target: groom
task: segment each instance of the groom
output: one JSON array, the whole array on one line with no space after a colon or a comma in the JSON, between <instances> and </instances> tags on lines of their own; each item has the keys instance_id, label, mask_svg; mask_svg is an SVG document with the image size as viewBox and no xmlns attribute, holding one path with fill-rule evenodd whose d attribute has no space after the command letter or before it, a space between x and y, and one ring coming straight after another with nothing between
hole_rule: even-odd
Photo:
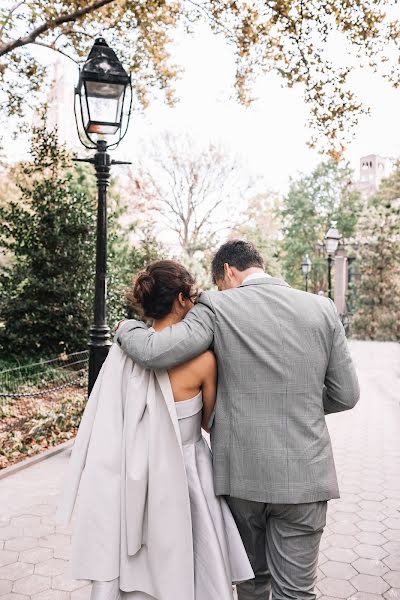
<instances>
[{"instance_id":1,"label":"groom","mask_svg":"<svg viewBox=\"0 0 400 600\"><path fill-rule=\"evenodd\" d=\"M314 588L320 540L326 521L327 500L339 497L339 493L330 439L325 420L325 414L351 409L359 399L359 386L341 323L332 300L293 289L283 281L264 273L262 256L250 242L233 239L219 248L212 262L212 277L221 292L205 292L183 321L160 332L149 331L143 322L131 320L125 322L116 332L116 341L133 360L150 369L169 369L198 355L212 347L217 357L219 371L216 410L211 432L215 486L216 494L226 497L240 532L255 574L255 579L238 585L239 600L267 600L271 588L273 599L315 599Z\"/></svg>"}]
</instances>

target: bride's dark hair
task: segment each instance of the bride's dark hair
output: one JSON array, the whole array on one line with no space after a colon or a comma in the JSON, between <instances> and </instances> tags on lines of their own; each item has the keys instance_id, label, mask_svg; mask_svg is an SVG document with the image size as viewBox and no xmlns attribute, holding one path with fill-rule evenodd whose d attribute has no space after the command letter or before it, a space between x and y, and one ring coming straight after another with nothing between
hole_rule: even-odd
<instances>
[{"instance_id":1,"label":"bride's dark hair","mask_svg":"<svg viewBox=\"0 0 400 600\"><path fill-rule=\"evenodd\" d=\"M195 281L193 277L184 266L177 262L172 260L160 260L150 264L142 271L137 275L132 284L125 292L125 297L128 307L139 311L141 315L147 318L158 319L163 318L171 312L173 303L181 291L185 298L190 298L193 294L193 288Z\"/></svg>"}]
</instances>

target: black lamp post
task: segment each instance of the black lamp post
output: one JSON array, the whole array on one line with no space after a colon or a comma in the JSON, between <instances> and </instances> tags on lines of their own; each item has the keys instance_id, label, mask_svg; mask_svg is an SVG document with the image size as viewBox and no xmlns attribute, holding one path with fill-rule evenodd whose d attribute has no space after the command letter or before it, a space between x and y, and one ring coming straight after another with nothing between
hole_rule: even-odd
<instances>
[{"instance_id":1,"label":"black lamp post","mask_svg":"<svg viewBox=\"0 0 400 600\"><path fill-rule=\"evenodd\" d=\"M341 237L336 227L335 223L332 222L331 226L325 236L325 249L328 256L328 297L333 300L332 291L332 266L334 259L335 254Z\"/></svg>"},{"instance_id":2,"label":"black lamp post","mask_svg":"<svg viewBox=\"0 0 400 600\"><path fill-rule=\"evenodd\" d=\"M79 139L86 148L96 149L95 157L88 159L74 159L83 162L87 162L94 165L96 174L98 193L95 290L94 307L94 321L90 329L89 352L89 375L88 390L90 394L98 374L111 346L110 331L106 319L107 243L107 190L110 179L110 169L113 164L131 164L126 162L112 160L107 150L116 147L126 134L128 128L132 102L131 80L114 52L107 44L103 38L97 38L80 72L79 81L75 92L79 107L79 121L75 104L75 115ZM127 88L130 92L129 107L126 117L124 110ZM113 136L109 145L102 136Z\"/></svg>"},{"instance_id":3,"label":"black lamp post","mask_svg":"<svg viewBox=\"0 0 400 600\"><path fill-rule=\"evenodd\" d=\"M312 268L312 264L311 260L308 255L309 254L306 254L301 265L302 271L305 277L305 290L307 293L308 289L308 277L311 272Z\"/></svg>"}]
</instances>

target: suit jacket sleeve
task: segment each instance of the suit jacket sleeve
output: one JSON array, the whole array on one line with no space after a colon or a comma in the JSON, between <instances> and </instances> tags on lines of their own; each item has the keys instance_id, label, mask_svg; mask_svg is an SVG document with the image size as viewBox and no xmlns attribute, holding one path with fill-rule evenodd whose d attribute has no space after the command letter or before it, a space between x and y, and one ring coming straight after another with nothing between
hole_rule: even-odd
<instances>
[{"instance_id":1,"label":"suit jacket sleeve","mask_svg":"<svg viewBox=\"0 0 400 600\"><path fill-rule=\"evenodd\" d=\"M326 414L348 410L354 407L358 401L360 396L360 392L358 380L355 369L349 350L343 326L340 320L334 303L331 300L331 306L334 313L335 322L331 352L325 378L325 386L323 396L323 400L324 410Z\"/></svg>"},{"instance_id":2,"label":"suit jacket sleeve","mask_svg":"<svg viewBox=\"0 0 400 600\"><path fill-rule=\"evenodd\" d=\"M150 331L142 321L130 320L123 324L116 333L115 340L121 347L125 353L146 369L170 369L191 359L205 352L213 344L215 324L215 315L213 311L211 302L207 293L203 293L199 298L199 302L187 315L184 320L159 332Z\"/></svg>"}]
</instances>

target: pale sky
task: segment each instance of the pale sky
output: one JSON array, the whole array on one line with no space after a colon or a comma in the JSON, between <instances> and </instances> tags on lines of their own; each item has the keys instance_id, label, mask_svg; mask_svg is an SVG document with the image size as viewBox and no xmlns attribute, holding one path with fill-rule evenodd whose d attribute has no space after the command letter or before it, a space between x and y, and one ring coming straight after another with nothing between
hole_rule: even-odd
<instances>
[{"instance_id":1,"label":"pale sky","mask_svg":"<svg viewBox=\"0 0 400 600\"><path fill-rule=\"evenodd\" d=\"M210 33L205 26L200 27L195 37L179 34L173 48L174 60L184 68L184 75L177 85L177 97L181 100L175 108L168 108L161 102L155 102L143 113L133 111L128 135L114 154L115 158L135 161L139 151L139 141L155 135L165 129L181 132L190 132L199 140L220 142L231 152L239 155L249 173L262 176L270 189L282 192L286 191L289 178L299 172L310 172L323 157L315 151L310 150L306 144L309 134L306 127L308 109L303 101L301 88L284 89L277 75L266 75L258 79L255 91L258 100L249 108L241 107L234 98L234 65L231 51L222 39ZM371 107L371 116L363 117L355 132L355 139L348 148L346 155L358 174L359 158L363 155L373 153L394 157L400 156L400 90L395 90L368 69L354 71L352 78L355 92ZM20 140L8 143L10 160L17 160L26 154L26 144ZM63 58L72 96L74 83L77 77L72 63ZM72 106L67 103L61 112L68 123L68 129L74 127ZM334 40L333 51L338 62L345 57L346 50Z\"/></svg>"}]
</instances>

